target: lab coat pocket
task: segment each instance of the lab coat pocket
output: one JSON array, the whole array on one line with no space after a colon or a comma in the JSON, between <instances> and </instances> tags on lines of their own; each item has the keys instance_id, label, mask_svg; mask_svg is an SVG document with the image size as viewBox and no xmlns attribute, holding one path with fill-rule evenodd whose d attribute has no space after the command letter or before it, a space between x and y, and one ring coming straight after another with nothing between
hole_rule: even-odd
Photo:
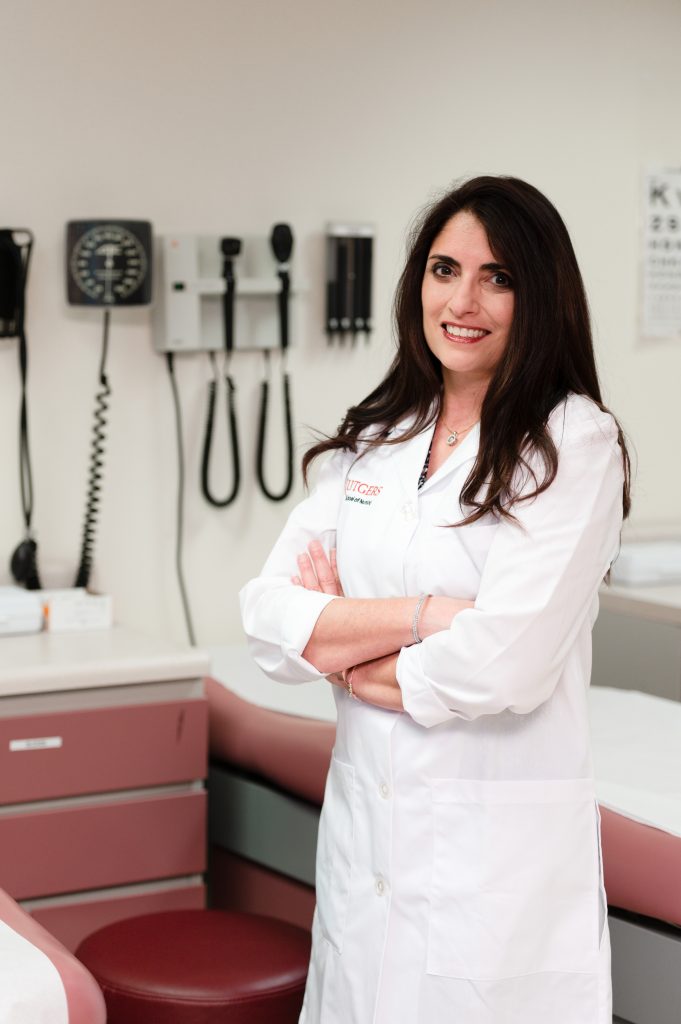
<instances>
[{"instance_id":1,"label":"lab coat pocket","mask_svg":"<svg viewBox=\"0 0 681 1024\"><path fill-rule=\"evenodd\" d=\"M341 953L350 893L350 884L353 860L354 830L354 768L332 757L325 792L319 827L316 862L316 886L317 908L319 926L324 937L337 952Z\"/></svg>"},{"instance_id":2,"label":"lab coat pocket","mask_svg":"<svg viewBox=\"0 0 681 1024\"><path fill-rule=\"evenodd\" d=\"M498 781L437 779L431 782L434 840L427 969L431 975L492 980L547 971L589 973L598 971L599 925L599 849L592 779Z\"/></svg>"}]
</instances>

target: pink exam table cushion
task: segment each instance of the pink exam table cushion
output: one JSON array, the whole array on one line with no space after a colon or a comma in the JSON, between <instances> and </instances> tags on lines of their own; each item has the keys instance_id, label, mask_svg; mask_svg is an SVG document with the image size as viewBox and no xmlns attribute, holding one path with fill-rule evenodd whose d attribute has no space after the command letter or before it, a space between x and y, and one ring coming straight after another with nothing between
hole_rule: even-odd
<instances>
[{"instance_id":1,"label":"pink exam table cushion","mask_svg":"<svg viewBox=\"0 0 681 1024\"><path fill-rule=\"evenodd\" d=\"M103 996L99 987L86 968L47 931L16 904L4 891L0 889L0 919L6 926L40 952L49 960L59 975L65 994L68 1016L68 1024L106 1024L106 1014ZM20 1015L22 1011L17 1009L18 1016L11 1018L19 1024L33 1024L42 1018L34 1016L39 1010L35 1001L31 1009L30 997L35 994L36 978L31 991L26 993L26 1014L25 1019ZM22 997L21 1006L25 1005Z\"/></svg>"},{"instance_id":2,"label":"pink exam table cushion","mask_svg":"<svg viewBox=\"0 0 681 1024\"><path fill-rule=\"evenodd\" d=\"M281 713L257 706L241 698L218 682L210 678L205 680L205 691L209 706L209 744L211 756L263 777L288 792L318 805L322 803L325 782L335 737L335 724Z\"/></svg>"},{"instance_id":3,"label":"pink exam table cushion","mask_svg":"<svg viewBox=\"0 0 681 1024\"><path fill-rule=\"evenodd\" d=\"M600 808L605 886L609 904L681 927L681 837L676 826L675 788L681 787L681 771L675 771L681 755L681 704L635 692L593 687L589 695L591 728ZM335 723L281 713L250 703L211 678L205 682L209 708L211 756L260 776L293 794L321 806L335 732Z\"/></svg>"}]
</instances>

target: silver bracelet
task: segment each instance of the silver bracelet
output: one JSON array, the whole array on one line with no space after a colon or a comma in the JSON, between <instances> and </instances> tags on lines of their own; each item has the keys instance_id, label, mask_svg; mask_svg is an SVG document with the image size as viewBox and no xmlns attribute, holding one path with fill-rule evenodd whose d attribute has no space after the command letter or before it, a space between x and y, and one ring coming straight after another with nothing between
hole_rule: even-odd
<instances>
[{"instance_id":1,"label":"silver bracelet","mask_svg":"<svg viewBox=\"0 0 681 1024\"><path fill-rule=\"evenodd\" d=\"M431 595L424 593L419 596L414 612L412 620L412 632L414 643L421 643L423 639L419 636L418 629L418 622L420 613L425 602Z\"/></svg>"}]
</instances>

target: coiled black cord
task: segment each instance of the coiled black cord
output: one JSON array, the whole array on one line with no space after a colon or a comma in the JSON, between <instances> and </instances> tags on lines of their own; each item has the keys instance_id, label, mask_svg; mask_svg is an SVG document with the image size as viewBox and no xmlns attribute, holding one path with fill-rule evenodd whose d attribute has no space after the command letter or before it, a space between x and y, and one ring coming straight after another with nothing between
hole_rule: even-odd
<instances>
[{"instance_id":1,"label":"coiled black cord","mask_svg":"<svg viewBox=\"0 0 681 1024\"><path fill-rule=\"evenodd\" d=\"M110 308L104 308L102 350L99 373L100 390L96 393L93 435L92 439L85 515L82 534L80 560L74 585L76 587L87 587L91 575L98 514L101 498L104 458L108 403L111 391L105 369L108 349L110 318Z\"/></svg>"},{"instance_id":2,"label":"coiled black cord","mask_svg":"<svg viewBox=\"0 0 681 1024\"><path fill-rule=\"evenodd\" d=\"M265 448L269 399L269 350L265 354L267 371L265 377L261 383L261 392L257 446L257 457L256 470L259 484L266 497L273 501L281 501L288 497L292 489L294 470L294 446L290 394L290 385L288 373L284 372L282 376L284 410L287 450L287 473L286 480L283 490L278 493L273 492L266 483L264 474Z\"/></svg>"},{"instance_id":3,"label":"coiled black cord","mask_svg":"<svg viewBox=\"0 0 681 1024\"><path fill-rule=\"evenodd\" d=\"M176 570L188 636L191 645L195 646L196 642L190 607L185 584L182 561L185 473L183 436L181 407L174 367L174 357L172 352L167 352L166 357L167 365L173 398L175 413L178 465L177 519L176 524Z\"/></svg>"},{"instance_id":4,"label":"coiled black cord","mask_svg":"<svg viewBox=\"0 0 681 1024\"><path fill-rule=\"evenodd\" d=\"M211 351L210 356L214 377L208 386L208 401L202 460L201 479L202 493L206 500L215 507L222 508L229 506L237 498L240 487L240 460L235 401L236 387L230 374L226 371L224 377L226 387L227 413L229 428L232 464L232 489L224 499L218 499L212 493L210 487L210 462L213 436L215 413L216 393L219 380L217 370L215 355Z\"/></svg>"}]
</instances>

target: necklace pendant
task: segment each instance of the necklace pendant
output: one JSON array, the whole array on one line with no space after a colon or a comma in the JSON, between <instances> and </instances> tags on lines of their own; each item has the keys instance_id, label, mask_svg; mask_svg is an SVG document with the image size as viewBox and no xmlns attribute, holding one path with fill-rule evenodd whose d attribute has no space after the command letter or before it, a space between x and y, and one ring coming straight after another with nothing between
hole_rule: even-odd
<instances>
[{"instance_id":1,"label":"necklace pendant","mask_svg":"<svg viewBox=\"0 0 681 1024\"><path fill-rule=\"evenodd\" d=\"M458 434L456 431L452 431L446 439L447 445L451 447L455 445L458 439Z\"/></svg>"}]
</instances>

